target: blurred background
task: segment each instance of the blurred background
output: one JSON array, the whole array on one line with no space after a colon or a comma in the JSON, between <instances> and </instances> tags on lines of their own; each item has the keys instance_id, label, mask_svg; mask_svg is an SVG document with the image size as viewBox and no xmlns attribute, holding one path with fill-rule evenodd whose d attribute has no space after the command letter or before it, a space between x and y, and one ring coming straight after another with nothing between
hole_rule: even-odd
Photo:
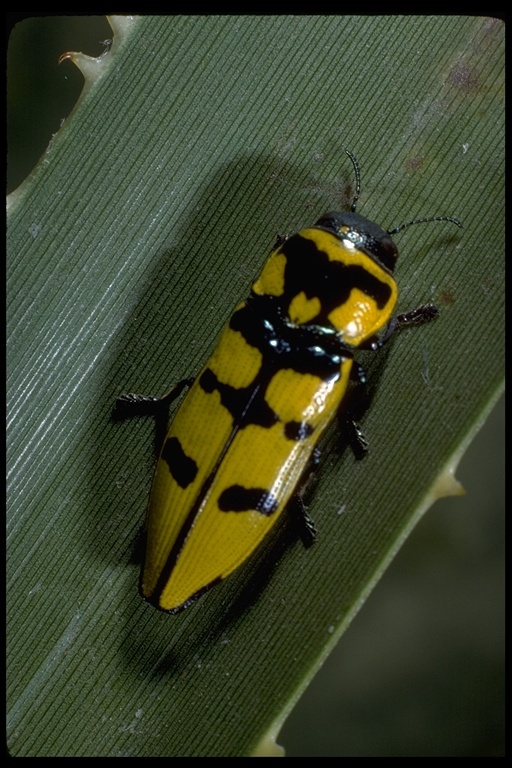
<instances>
[{"instance_id":1,"label":"blurred background","mask_svg":"<svg viewBox=\"0 0 512 768\"><path fill-rule=\"evenodd\" d=\"M438 501L418 525L285 724L278 741L290 756L504 756L504 401L503 397L465 455L456 474L467 495ZM58 67L58 56L68 50L99 56L105 49L113 33L105 17L95 16L12 16L7 53L7 192L11 192L25 179L75 104L83 85L82 75L69 60Z\"/></svg>"}]
</instances>

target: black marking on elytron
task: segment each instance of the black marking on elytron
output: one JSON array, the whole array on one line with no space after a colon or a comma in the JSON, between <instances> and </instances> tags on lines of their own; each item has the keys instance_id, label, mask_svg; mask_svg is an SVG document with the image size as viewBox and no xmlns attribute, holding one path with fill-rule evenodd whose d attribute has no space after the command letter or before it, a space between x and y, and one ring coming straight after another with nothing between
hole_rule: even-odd
<instances>
[{"instance_id":1,"label":"black marking on elytron","mask_svg":"<svg viewBox=\"0 0 512 768\"><path fill-rule=\"evenodd\" d=\"M360 250L382 265L386 269L392 273L398 256L397 248L390 234L377 224L354 212L342 212L334 211L323 215L316 223L314 227L330 232L340 239L349 239Z\"/></svg>"},{"instance_id":2,"label":"black marking on elytron","mask_svg":"<svg viewBox=\"0 0 512 768\"><path fill-rule=\"evenodd\" d=\"M329 325L328 316L334 309L343 305L349 300L352 289L357 288L372 298L380 309L385 307L391 296L391 289L389 285L381 281L362 266L356 265L346 265L339 261L331 261L325 251L320 250L314 242L298 233L287 240L280 248L286 259L284 278L284 294L279 298L287 307L296 295L303 292L309 300L316 296L320 302L320 308L317 316L309 322L324 325Z\"/></svg>"},{"instance_id":3,"label":"black marking on elytron","mask_svg":"<svg viewBox=\"0 0 512 768\"><path fill-rule=\"evenodd\" d=\"M250 396L255 390L254 384L243 388L237 388L221 382L212 370L208 368L202 373L198 383L206 393L212 393L215 389L219 392L222 404L238 422L240 428L250 423L269 429L278 419L276 414L268 405L263 397L255 397L252 401Z\"/></svg>"},{"instance_id":4,"label":"black marking on elytron","mask_svg":"<svg viewBox=\"0 0 512 768\"><path fill-rule=\"evenodd\" d=\"M311 436L314 431L313 427L305 422L290 421L285 424L285 435L287 439L298 441L303 440Z\"/></svg>"},{"instance_id":5,"label":"black marking on elytron","mask_svg":"<svg viewBox=\"0 0 512 768\"><path fill-rule=\"evenodd\" d=\"M256 511L265 516L270 516L275 513L278 507L278 503L274 495L264 488L248 488L238 485L232 485L225 489L220 495L218 501L218 507L223 512L238 512Z\"/></svg>"},{"instance_id":6,"label":"black marking on elytron","mask_svg":"<svg viewBox=\"0 0 512 768\"><path fill-rule=\"evenodd\" d=\"M161 457L168 465L171 475L180 487L184 489L194 481L197 475L198 467L195 461L185 453L179 441L176 437L171 437L166 439L162 450Z\"/></svg>"}]
</instances>

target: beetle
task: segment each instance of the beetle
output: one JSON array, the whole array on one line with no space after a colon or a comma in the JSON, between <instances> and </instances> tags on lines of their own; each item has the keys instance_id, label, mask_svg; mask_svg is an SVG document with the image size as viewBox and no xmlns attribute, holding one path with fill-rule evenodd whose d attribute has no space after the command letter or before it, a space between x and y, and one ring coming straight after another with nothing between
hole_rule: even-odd
<instances>
[{"instance_id":1,"label":"beetle","mask_svg":"<svg viewBox=\"0 0 512 768\"><path fill-rule=\"evenodd\" d=\"M146 555L141 577L142 597L160 609L177 614L246 561L267 534L292 498L296 501L312 540L316 530L303 502L304 491L319 459L317 441L343 405L351 377L364 382L364 372L353 357L357 349L379 350L400 328L430 322L439 312L434 304L426 303L409 312L392 316L399 292L393 274L398 252L392 236L412 224L435 221L460 222L452 216L423 217L388 231L355 212L360 193L360 173L356 157L346 149L355 171L356 191L349 212L334 211L321 216L315 224L289 237L280 237L246 299L237 305L209 360L196 378L182 381L161 399L129 394L118 398L118 407L147 403L171 403L186 387L190 387L167 432L156 466L146 521Z\"/></svg>"}]
</instances>

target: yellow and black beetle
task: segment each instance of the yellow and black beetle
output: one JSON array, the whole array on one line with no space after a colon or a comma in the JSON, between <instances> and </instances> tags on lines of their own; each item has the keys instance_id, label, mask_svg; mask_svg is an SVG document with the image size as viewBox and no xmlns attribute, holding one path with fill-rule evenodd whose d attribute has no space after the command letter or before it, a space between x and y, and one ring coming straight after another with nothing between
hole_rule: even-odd
<instances>
[{"instance_id":1,"label":"yellow and black beetle","mask_svg":"<svg viewBox=\"0 0 512 768\"><path fill-rule=\"evenodd\" d=\"M252 287L249 297L236 307L210 359L194 381L183 381L164 398L169 403L188 385L192 386L177 412L164 441L155 471L147 518L147 547L141 582L142 596L159 608L176 614L244 563L267 534L291 498L299 494L299 504L310 532L315 529L300 498L321 436L336 415L345 396L351 373L364 378L354 359L355 349L379 349L399 327L429 322L438 312L432 303L392 318L398 294L393 272L398 252L391 236L410 224L431 221L449 221L461 226L456 219L446 216L415 220L388 231L354 212L360 189L358 164L349 151L356 175L356 193L350 211L325 213L314 225L278 242ZM130 394L119 398L119 406L158 400Z\"/></svg>"}]
</instances>

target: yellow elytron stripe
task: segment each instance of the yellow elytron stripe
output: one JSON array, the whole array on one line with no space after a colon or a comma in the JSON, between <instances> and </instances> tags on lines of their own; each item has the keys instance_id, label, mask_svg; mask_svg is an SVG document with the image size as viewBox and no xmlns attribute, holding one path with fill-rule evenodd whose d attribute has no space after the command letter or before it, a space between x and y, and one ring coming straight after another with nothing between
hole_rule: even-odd
<instances>
[{"instance_id":1,"label":"yellow elytron stripe","mask_svg":"<svg viewBox=\"0 0 512 768\"><path fill-rule=\"evenodd\" d=\"M201 389L198 377L178 411L169 431L168 437L177 437L186 455L192 458L197 464L197 475L194 481L184 489L175 481L165 460L161 458L157 462L147 517L147 551L142 580L142 591L145 597L151 597L174 544L180 533L205 480L214 468L216 461L228 439L232 429L232 420L230 414L220 406L220 398L216 392L208 394Z\"/></svg>"}]
</instances>

